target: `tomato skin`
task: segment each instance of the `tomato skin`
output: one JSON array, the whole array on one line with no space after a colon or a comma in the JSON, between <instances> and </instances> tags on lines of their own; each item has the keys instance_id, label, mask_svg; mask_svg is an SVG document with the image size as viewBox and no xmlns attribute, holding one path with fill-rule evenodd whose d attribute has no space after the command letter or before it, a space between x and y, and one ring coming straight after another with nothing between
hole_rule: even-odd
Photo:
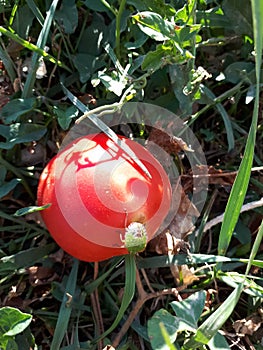
<instances>
[{"instance_id":1,"label":"tomato skin","mask_svg":"<svg viewBox=\"0 0 263 350\"><path fill-rule=\"evenodd\" d=\"M38 191L38 205L52 204L40 213L49 231L58 244L67 252L78 259L86 261L101 261L117 255L121 255L129 253L120 238L125 232L125 227L132 222L140 222L146 226L148 240L150 240L156 232L170 209L171 195L170 183L167 175L157 160L143 147L136 142L122 137L127 144L146 166L152 177L150 180L105 134L92 134L80 138L70 143L49 162L40 177Z\"/></svg>"}]
</instances>

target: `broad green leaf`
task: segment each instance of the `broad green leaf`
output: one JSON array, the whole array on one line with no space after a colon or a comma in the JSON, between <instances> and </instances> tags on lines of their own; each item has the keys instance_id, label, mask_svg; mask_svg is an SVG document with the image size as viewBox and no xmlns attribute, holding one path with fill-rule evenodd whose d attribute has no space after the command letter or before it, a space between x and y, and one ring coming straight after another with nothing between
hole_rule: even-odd
<instances>
[{"instance_id":1,"label":"broad green leaf","mask_svg":"<svg viewBox=\"0 0 263 350\"><path fill-rule=\"evenodd\" d=\"M228 297L213 314L206 319L200 326L197 330L196 334L188 341L184 344L183 349L185 350L187 349L192 350L200 347L201 345L208 344L210 340L214 337L221 328L232 313L239 299L243 289L243 285L241 283Z\"/></svg>"},{"instance_id":2,"label":"broad green leaf","mask_svg":"<svg viewBox=\"0 0 263 350\"><path fill-rule=\"evenodd\" d=\"M168 350L169 348L164 339L161 333L160 324L161 323L163 324L169 336L170 341L173 343L176 339L179 326L179 319L175 316L171 315L168 311L164 309L159 309L161 310L156 311L153 316L149 319L147 324L148 332L148 336L153 350L161 349L164 350Z\"/></svg>"},{"instance_id":3,"label":"broad green leaf","mask_svg":"<svg viewBox=\"0 0 263 350\"><path fill-rule=\"evenodd\" d=\"M156 0L127 0L127 3L131 5L137 10L141 12L144 11L150 11L155 12L159 14L164 18L170 17L175 15L176 13L175 4L173 4L173 6L162 1Z\"/></svg>"},{"instance_id":4,"label":"broad green leaf","mask_svg":"<svg viewBox=\"0 0 263 350\"><path fill-rule=\"evenodd\" d=\"M131 32L132 40L130 41L125 42L124 45L127 49L132 50L142 47L143 44L148 40L148 36L144 33L136 26L132 26L131 28Z\"/></svg>"},{"instance_id":5,"label":"broad green leaf","mask_svg":"<svg viewBox=\"0 0 263 350\"><path fill-rule=\"evenodd\" d=\"M175 32L174 25L170 22L162 18L158 13L154 13L149 11L145 11L137 14L133 16L133 18L137 23L137 24L142 31L153 39L157 41L174 40L176 36L175 37Z\"/></svg>"},{"instance_id":6,"label":"broad green leaf","mask_svg":"<svg viewBox=\"0 0 263 350\"><path fill-rule=\"evenodd\" d=\"M181 54L185 54L183 48L191 45L190 40L194 38L200 28L200 25L186 26L175 26L173 23L162 18L159 14L147 11L143 11L133 16L133 18L137 23L140 29L147 35L153 39L157 41L162 41L171 40Z\"/></svg>"},{"instance_id":7,"label":"broad green leaf","mask_svg":"<svg viewBox=\"0 0 263 350\"><path fill-rule=\"evenodd\" d=\"M24 38L26 38L28 35L29 28L32 28L32 23L34 18L34 14L31 11L28 6L24 5L25 6L20 5L18 8L18 10L14 19L13 26L13 28L18 35Z\"/></svg>"},{"instance_id":8,"label":"broad green leaf","mask_svg":"<svg viewBox=\"0 0 263 350\"><path fill-rule=\"evenodd\" d=\"M210 350L231 350L231 349L226 339L221 333L217 332L215 335L207 344Z\"/></svg>"},{"instance_id":9,"label":"broad green leaf","mask_svg":"<svg viewBox=\"0 0 263 350\"><path fill-rule=\"evenodd\" d=\"M110 76L102 71L99 71L97 74L97 78L101 81L106 88L107 90L112 92L116 95L120 97L121 96L123 91L126 86L126 80L122 81L119 80L120 77L115 76L115 77Z\"/></svg>"},{"instance_id":10,"label":"broad green leaf","mask_svg":"<svg viewBox=\"0 0 263 350\"><path fill-rule=\"evenodd\" d=\"M180 115L185 116L191 115L192 114L192 110L193 98L192 94L185 94L184 91L184 87L186 87L190 79L190 73L189 69L187 65L181 65L175 64L169 66L169 74L171 81L173 91L176 97L179 102L180 111Z\"/></svg>"},{"instance_id":11,"label":"broad green leaf","mask_svg":"<svg viewBox=\"0 0 263 350\"><path fill-rule=\"evenodd\" d=\"M1 111L1 116L5 124L9 124L12 122L16 121L19 117L28 112L32 111L33 109L36 105L36 98L32 97L32 98L21 99L16 99L12 100L3 107Z\"/></svg>"},{"instance_id":12,"label":"broad green leaf","mask_svg":"<svg viewBox=\"0 0 263 350\"><path fill-rule=\"evenodd\" d=\"M230 82L234 84L238 83L246 78L252 79L251 78L253 77L250 77L252 72L254 76L255 74L255 64L251 62L247 62L241 61L239 62L235 62L231 64L228 65L224 71L225 79Z\"/></svg>"},{"instance_id":13,"label":"broad green leaf","mask_svg":"<svg viewBox=\"0 0 263 350\"><path fill-rule=\"evenodd\" d=\"M176 316L180 318L186 322L190 325L195 328L197 327L197 323L203 311L205 303L206 297L206 292L204 291L199 291L191 295L187 298L182 301L176 301L169 303L176 314Z\"/></svg>"},{"instance_id":14,"label":"broad green leaf","mask_svg":"<svg viewBox=\"0 0 263 350\"><path fill-rule=\"evenodd\" d=\"M5 337L11 337L16 335L24 331L29 325L32 319L32 315L24 313L17 309L12 307L3 307L1 308L0 309L0 339Z\"/></svg>"},{"instance_id":15,"label":"broad green leaf","mask_svg":"<svg viewBox=\"0 0 263 350\"><path fill-rule=\"evenodd\" d=\"M198 23L202 24L203 27L216 28L221 28L228 29L226 28L232 27L232 21L229 21L229 20L223 12L221 8L217 7L203 11L199 10L196 11L196 18Z\"/></svg>"},{"instance_id":16,"label":"broad green leaf","mask_svg":"<svg viewBox=\"0 0 263 350\"><path fill-rule=\"evenodd\" d=\"M72 106L65 108L60 107L62 106L54 106L53 109L53 113L57 116L59 125L63 130L67 130L69 127L72 121L72 119L77 117L79 113L78 114L78 110L73 104Z\"/></svg>"},{"instance_id":17,"label":"broad green leaf","mask_svg":"<svg viewBox=\"0 0 263 350\"><path fill-rule=\"evenodd\" d=\"M83 83L87 82L91 77L94 72L103 67L105 63L104 62L101 58L101 57L90 54L84 53L78 53L73 59L74 64L78 71L80 75L80 81Z\"/></svg>"},{"instance_id":18,"label":"broad green leaf","mask_svg":"<svg viewBox=\"0 0 263 350\"><path fill-rule=\"evenodd\" d=\"M39 140L40 138L44 136L47 130L46 127L38 124L24 123L17 123L13 124L9 125L11 126L0 125L0 135L6 138L6 142L0 142L0 148L6 149L10 149L16 144L35 141Z\"/></svg>"},{"instance_id":19,"label":"broad green leaf","mask_svg":"<svg viewBox=\"0 0 263 350\"><path fill-rule=\"evenodd\" d=\"M239 0L224 0L222 4L222 8L226 17L229 21L228 26L229 30L230 28L238 35L247 35L251 37L253 36L252 17L251 8L251 4L249 0L244 2ZM235 19L233 22L233 17Z\"/></svg>"},{"instance_id":20,"label":"broad green leaf","mask_svg":"<svg viewBox=\"0 0 263 350\"><path fill-rule=\"evenodd\" d=\"M55 12L55 14L54 19L57 20L60 25L64 30L66 34L73 34L78 24L78 13L77 8L75 2L75 0L68 0L64 2L61 5L60 9Z\"/></svg>"},{"instance_id":21,"label":"broad green leaf","mask_svg":"<svg viewBox=\"0 0 263 350\"><path fill-rule=\"evenodd\" d=\"M14 189L19 182L21 182L21 179L15 178L17 179L13 179L8 182L5 182L0 185L0 198L4 197L6 195L12 190Z\"/></svg>"},{"instance_id":22,"label":"broad green leaf","mask_svg":"<svg viewBox=\"0 0 263 350\"><path fill-rule=\"evenodd\" d=\"M90 9L94 11L101 12L107 12L111 8L111 4L107 2L109 1L103 0L88 0L84 1L85 6L86 6Z\"/></svg>"},{"instance_id":23,"label":"broad green leaf","mask_svg":"<svg viewBox=\"0 0 263 350\"><path fill-rule=\"evenodd\" d=\"M88 54L95 57L102 59L101 54L103 50L103 46L108 42L109 31L109 27L107 27L103 18L103 17L95 13L94 12L91 24L84 30L79 42L78 49L78 54Z\"/></svg>"},{"instance_id":24,"label":"broad green leaf","mask_svg":"<svg viewBox=\"0 0 263 350\"><path fill-rule=\"evenodd\" d=\"M185 56L180 54L174 50L173 46L168 41L168 43L164 45L164 44L157 45L156 50L147 52L143 60L142 65L142 69L154 72L168 64L181 63L186 62L186 59L187 60Z\"/></svg>"},{"instance_id":25,"label":"broad green leaf","mask_svg":"<svg viewBox=\"0 0 263 350\"><path fill-rule=\"evenodd\" d=\"M159 325L161 333L164 339L166 345L168 346L169 350L175 350L177 349L172 342L169 336L169 334L166 329L163 323L161 322Z\"/></svg>"}]
</instances>

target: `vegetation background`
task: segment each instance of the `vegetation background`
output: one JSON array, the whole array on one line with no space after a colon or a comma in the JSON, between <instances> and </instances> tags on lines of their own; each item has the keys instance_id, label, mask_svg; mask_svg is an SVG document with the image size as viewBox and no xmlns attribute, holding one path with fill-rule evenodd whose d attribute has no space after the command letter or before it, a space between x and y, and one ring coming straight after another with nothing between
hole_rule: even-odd
<instances>
[{"instance_id":1,"label":"vegetation background","mask_svg":"<svg viewBox=\"0 0 263 350\"><path fill-rule=\"evenodd\" d=\"M1 65L0 88L0 349L102 349L110 346L121 349L262 349L263 286L262 265L262 192L263 139L262 118L261 69L263 4L259 1L229 0L216 1L208 0L135 0L0 1L0 52ZM207 201L194 230L188 238L191 256L185 251L182 236L180 248L172 247L172 254L166 255L169 247L165 242L160 252L154 243L136 258L137 266L136 291L121 257L97 264L78 262L62 251L54 242L42 224L38 212L24 209L35 205L38 178L45 165L57 152L63 138L80 114L62 90L61 82L80 100L91 109L115 103L125 96L135 101L146 102L164 107L176 114L192 129L202 146L209 168L209 184ZM215 226L206 226L221 213L225 216ZM190 176L190 168L182 162L182 176ZM144 131L142 126L133 130L135 134ZM185 181L184 192L189 196ZM175 163L181 157L175 155Z\"/></svg>"}]
</instances>

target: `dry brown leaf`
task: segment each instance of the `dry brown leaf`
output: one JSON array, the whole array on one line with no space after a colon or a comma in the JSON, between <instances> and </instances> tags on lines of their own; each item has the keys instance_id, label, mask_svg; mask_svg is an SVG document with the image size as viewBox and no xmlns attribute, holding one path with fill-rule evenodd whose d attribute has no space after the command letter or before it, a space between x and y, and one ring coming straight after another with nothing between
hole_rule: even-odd
<instances>
[{"instance_id":1,"label":"dry brown leaf","mask_svg":"<svg viewBox=\"0 0 263 350\"><path fill-rule=\"evenodd\" d=\"M196 281L200 280L199 279L194 273L194 269L192 268L190 268L186 265L176 266L178 265L171 265L170 268L172 274L174 278L177 285L184 284L182 285L186 286L190 285Z\"/></svg>"},{"instance_id":2,"label":"dry brown leaf","mask_svg":"<svg viewBox=\"0 0 263 350\"><path fill-rule=\"evenodd\" d=\"M236 172L225 172L220 169L215 169L213 166L199 165L194 167L190 170L189 174L183 175L184 183L184 189L186 192L193 187L193 179L195 182L195 187L203 189L203 186L207 184L207 180L209 184L225 186L232 186L236 176Z\"/></svg>"},{"instance_id":3,"label":"dry brown leaf","mask_svg":"<svg viewBox=\"0 0 263 350\"><path fill-rule=\"evenodd\" d=\"M181 251L188 252L189 247L186 241L186 236L193 231L195 227L193 224L193 218L199 216L199 213L197 209L185 193L182 186L177 182L175 190L177 194L173 201L178 200L178 203L173 203L173 208L178 208L170 224L159 235L155 237L149 242L147 247L148 251L155 252L158 254L177 254Z\"/></svg>"},{"instance_id":4,"label":"dry brown leaf","mask_svg":"<svg viewBox=\"0 0 263 350\"><path fill-rule=\"evenodd\" d=\"M233 323L233 327L238 334L243 335L253 335L261 326L263 322L263 309L259 309L258 312L252 314L248 317L240 320L238 320Z\"/></svg>"},{"instance_id":5,"label":"dry brown leaf","mask_svg":"<svg viewBox=\"0 0 263 350\"><path fill-rule=\"evenodd\" d=\"M165 130L164 130L160 127L151 127L150 130L149 136L147 140L147 141L151 141L158 145L160 147L169 154L177 154L181 151L188 151L192 152L194 151L190 148L188 146L182 139L170 134Z\"/></svg>"},{"instance_id":6,"label":"dry brown leaf","mask_svg":"<svg viewBox=\"0 0 263 350\"><path fill-rule=\"evenodd\" d=\"M29 274L29 280L30 284L34 286L38 285L42 285L48 283L49 283L57 278L57 276L53 269L51 268L46 267L42 266L32 266L27 269Z\"/></svg>"}]
</instances>

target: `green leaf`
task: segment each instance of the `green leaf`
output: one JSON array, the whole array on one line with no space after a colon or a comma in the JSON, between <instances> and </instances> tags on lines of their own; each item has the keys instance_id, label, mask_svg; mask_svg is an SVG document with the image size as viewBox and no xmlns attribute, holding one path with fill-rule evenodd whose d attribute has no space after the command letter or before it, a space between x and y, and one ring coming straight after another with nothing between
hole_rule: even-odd
<instances>
[{"instance_id":1,"label":"green leaf","mask_svg":"<svg viewBox=\"0 0 263 350\"><path fill-rule=\"evenodd\" d=\"M13 26L13 28L18 35L24 38L26 38L28 36L29 28L31 28L34 17L34 15L31 11L28 6L24 5L24 6L19 5L21 6L18 6L18 10L14 19Z\"/></svg>"},{"instance_id":2,"label":"green leaf","mask_svg":"<svg viewBox=\"0 0 263 350\"><path fill-rule=\"evenodd\" d=\"M233 311L239 299L243 289L242 282L228 297L213 314L206 319L197 330L196 334L185 343L183 349L187 349L192 350L200 347L201 345L208 344L210 340L214 337L224 324L229 317Z\"/></svg>"},{"instance_id":3,"label":"green leaf","mask_svg":"<svg viewBox=\"0 0 263 350\"><path fill-rule=\"evenodd\" d=\"M14 274L17 270L31 266L53 251L56 245L53 243L42 247L32 248L26 250L20 251L17 253L9 256L5 256L0 259L0 274L7 274L9 273Z\"/></svg>"},{"instance_id":4,"label":"green leaf","mask_svg":"<svg viewBox=\"0 0 263 350\"><path fill-rule=\"evenodd\" d=\"M223 350L221 349L226 350L231 350L231 349L227 341L223 335L221 333L217 332L215 335L207 344L210 350Z\"/></svg>"},{"instance_id":5,"label":"green leaf","mask_svg":"<svg viewBox=\"0 0 263 350\"><path fill-rule=\"evenodd\" d=\"M142 63L142 69L144 70L148 70L153 72L157 70L166 64L171 63L171 61L175 61L175 56L173 50L173 48L169 45L157 45L156 50L154 51L150 51L146 54Z\"/></svg>"},{"instance_id":6,"label":"green leaf","mask_svg":"<svg viewBox=\"0 0 263 350\"><path fill-rule=\"evenodd\" d=\"M251 79L251 75L252 71L254 76L255 74L255 67L254 63L250 62L247 62L242 61L238 62L235 62L231 64L230 63L224 71L225 79L230 82L234 84L236 84L243 80L243 82L245 78L250 79Z\"/></svg>"},{"instance_id":7,"label":"green leaf","mask_svg":"<svg viewBox=\"0 0 263 350\"><path fill-rule=\"evenodd\" d=\"M68 0L66 1L61 3L61 6L59 10L57 10L54 17L64 29L64 30L66 34L73 34L78 24L78 13L77 8L75 2L75 0Z\"/></svg>"},{"instance_id":8,"label":"green leaf","mask_svg":"<svg viewBox=\"0 0 263 350\"><path fill-rule=\"evenodd\" d=\"M1 308L0 309L0 341L2 337L3 338L8 337L13 337L18 334L24 331L29 325L33 317L29 314L24 313L17 309L12 307L3 307Z\"/></svg>"},{"instance_id":9,"label":"green leaf","mask_svg":"<svg viewBox=\"0 0 263 350\"><path fill-rule=\"evenodd\" d=\"M167 4L164 2L157 0L127 0L127 3L133 6L136 10L141 12L144 11L149 10L153 12L155 12L159 14L164 18L172 16L174 16L176 13L174 6Z\"/></svg>"},{"instance_id":10,"label":"green leaf","mask_svg":"<svg viewBox=\"0 0 263 350\"><path fill-rule=\"evenodd\" d=\"M123 82L119 80L119 77L112 77L102 71L99 71L97 74L97 79L99 79L103 84L106 88L107 90L112 92L118 96L121 96L124 89L126 85L126 80L123 81Z\"/></svg>"},{"instance_id":11,"label":"green leaf","mask_svg":"<svg viewBox=\"0 0 263 350\"><path fill-rule=\"evenodd\" d=\"M36 47L40 48L40 49L44 50L49 35L50 29L54 16L57 5L59 1L60 0L53 0L49 8L47 12L46 10L46 17L42 28L37 40ZM40 56L39 52L35 51L34 52L32 56L31 66L31 70L27 77L22 94L22 98L27 98L31 96L32 96L34 89L33 89L36 77L36 72L38 68L39 64L39 60ZM44 57L43 53L42 56Z\"/></svg>"},{"instance_id":12,"label":"green leaf","mask_svg":"<svg viewBox=\"0 0 263 350\"><path fill-rule=\"evenodd\" d=\"M5 124L9 124L12 122L16 121L19 117L28 112L32 111L36 104L36 98L31 97L33 98L20 99L16 99L12 100L9 102L2 108L1 112L1 116Z\"/></svg>"},{"instance_id":13,"label":"green leaf","mask_svg":"<svg viewBox=\"0 0 263 350\"><path fill-rule=\"evenodd\" d=\"M230 28L238 35L247 35L251 37L253 36L252 18L251 7L251 3L248 1L243 2L239 0L224 0L222 4L222 8L226 17L229 21L228 26ZM233 18L235 18L234 22Z\"/></svg>"},{"instance_id":14,"label":"green leaf","mask_svg":"<svg viewBox=\"0 0 263 350\"><path fill-rule=\"evenodd\" d=\"M247 277L236 272L230 272L224 273L220 272L218 275L219 280L234 288L235 288L241 284L243 284L245 288L243 292L253 297L261 297L263 294L263 287L258 284L254 281Z\"/></svg>"},{"instance_id":15,"label":"green leaf","mask_svg":"<svg viewBox=\"0 0 263 350\"><path fill-rule=\"evenodd\" d=\"M166 20L163 19L159 14L148 11L144 11L137 14L133 16L133 18L137 23L138 27L147 35L153 39L157 41L164 41L169 39L173 39L175 37L174 30L174 25L170 22Z\"/></svg>"},{"instance_id":16,"label":"green leaf","mask_svg":"<svg viewBox=\"0 0 263 350\"><path fill-rule=\"evenodd\" d=\"M179 318L172 315L165 309L160 309L154 313L154 314L149 320L147 324L148 334L152 348L158 350L156 349L168 350L170 346L166 345L165 340L162 335L160 327L160 324L163 324L168 334L169 338L172 343L176 340L177 334L179 327Z\"/></svg>"},{"instance_id":17,"label":"green leaf","mask_svg":"<svg viewBox=\"0 0 263 350\"><path fill-rule=\"evenodd\" d=\"M233 130L230 118L227 112L221 103L217 103L215 106L216 109L221 116L223 120L225 127L227 135L228 145L228 151L230 151L233 149L234 149L235 144ZM201 85L202 91L203 93L212 100L214 100L217 98L216 97L211 90L204 85L203 84Z\"/></svg>"},{"instance_id":18,"label":"green leaf","mask_svg":"<svg viewBox=\"0 0 263 350\"><path fill-rule=\"evenodd\" d=\"M118 325L131 302L133 298L135 291L135 284L136 270L135 257L133 254L129 254L125 256L125 283L124 292L121 305L117 315L111 326L108 330L103 333L96 341L100 339L104 338L114 330Z\"/></svg>"},{"instance_id":19,"label":"green leaf","mask_svg":"<svg viewBox=\"0 0 263 350\"><path fill-rule=\"evenodd\" d=\"M74 259L73 267L72 267L67 283L62 303L60 309L55 330L50 348L50 350L55 350L60 349L60 346L67 331L68 325L72 311L71 300L75 293L77 277L78 272L79 262L77 259Z\"/></svg>"},{"instance_id":20,"label":"green leaf","mask_svg":"<svg viewBox=\"0 0 263 350\"><path fill-rule=\"evenodd\" d=\"M180 54L184 54L183 48L191 45L190 40L195 37L200 28L200 25L184 26L178 27L174 23L164 19L159 14L147 11L145 11L137 14L132 17L137 23L138 27L147 35L153 39L157 41L162 41L171 40L176 47Z\"/></svg>"},{"instance_id":21,"label":"green leaf","mask_svg":"<svg viewBox=\"0 0 263 350\"><path fill-rule=\"evenodd\" d=\"M34 212L41 211L45 209L50 207L52 205L50 204L45 204L47 205L39 206L31 206L23 208L22 208L18 210L14 213L14 217L15 215L16 217L26 215Z\"/></svg>"},{"instance_id":22,"label":"green leaf","mask_svg":"<svg viewBox=\"0 0 263 350\"><path fill-rule=\"evenodd\" d=\"M73 105L67 108L64 108L56 106L53 107L53 112L58 118L58 122L61 127L63 130L67 130L68 129L73 118L76 118L78 115L78 109L74 106Z\"/></svg>"},{"instance_id":23,"label":"green leaf","mask_svg":"<svg viewBox=\"0 0 263 350\"><path fill-rule=\"evenodd\" d=\"M85 6L86 6L90 9L94 11L102 12L106 12L108 11L110 6L111 6L107 1L103 0L104 1L98 0L87 0L85 1L84 2Z\"/></svg>"},{"instance_id":24,"label":"green leaf","mask_svg":"<svg viewBox=\"0 0 263 350\"><path fill-rule=\"evenodd\" d=\"M182 301L175 301L170 303L171 306L177 316L186 322L190 325L195 328L197 327L197 323L203 311L205 303L206 297L206 292L204 291L200 291L191 295L187 298Z\"/></svg>"},{"instance_id":25,"label":"green leaf","mask_svg":"<svg viewBox=\"0 0 263 350\"><path fill-rule=\"evenodd\" d=\"M24 123L16 123L9 126L1 125L0 126L0 135L6 138L6 142L0 142L0 148L6 149L10 149L16 144L35 141L39 140L40 138L44 136L47 130L46 127L38 124Z\"/></svg>"},{"instance_id":26,"label":"green leaf","mask_svg":"<svg viewBox=\"0 0 263 350\"><path fill-rule=\"evenodd\" d=\"M80 75L80 81L83 83L87 82L90 78L94 72L103 67L104 67L105 63L101 58L101 57L93 55L93 54L82 53L78 53L73 59L74 64L78 71Z\"/></svg>"},{"instance_id":27,"label":"green leaf","mask_svg":"<svg viewBox=\"0 0 263 350\"><path fill-rule=\"evenodd\" d=\"M15 178L17 179L13 179L8 182L5 182L0 185L0 198L4 197L6 195L12 190L16 187L17 184L21 182L21 179Z\"/></svg>"},{"instance_id":28,"label":"green leaf","mask_svg":"<svg viewBox=\"0 0 263 350\"><path fill-rule=\"evenodd\" d=\"M164 339L165 343L168 347L169 350L176 350L176 348L173 344L169 336L169 334L166 329L163 323L161 322L159 325L161 333Z\"/></svg>"},{"instance_id":29,"label":"green leaf","mask_svg":"<svg viewBox=\"0 0 263 350\"><path fill-rule=\"evenodd\" d=\"M98 56L100 56L103 50L103 46L108 42L109 31L109 27L106 25L102 16L94 13L92 17L92 21L90 25L85 29L80 39L78 47L78 54L88 54L94 57L98 57L101 59L103 58Z\"/></svg>"}]
</instances>

